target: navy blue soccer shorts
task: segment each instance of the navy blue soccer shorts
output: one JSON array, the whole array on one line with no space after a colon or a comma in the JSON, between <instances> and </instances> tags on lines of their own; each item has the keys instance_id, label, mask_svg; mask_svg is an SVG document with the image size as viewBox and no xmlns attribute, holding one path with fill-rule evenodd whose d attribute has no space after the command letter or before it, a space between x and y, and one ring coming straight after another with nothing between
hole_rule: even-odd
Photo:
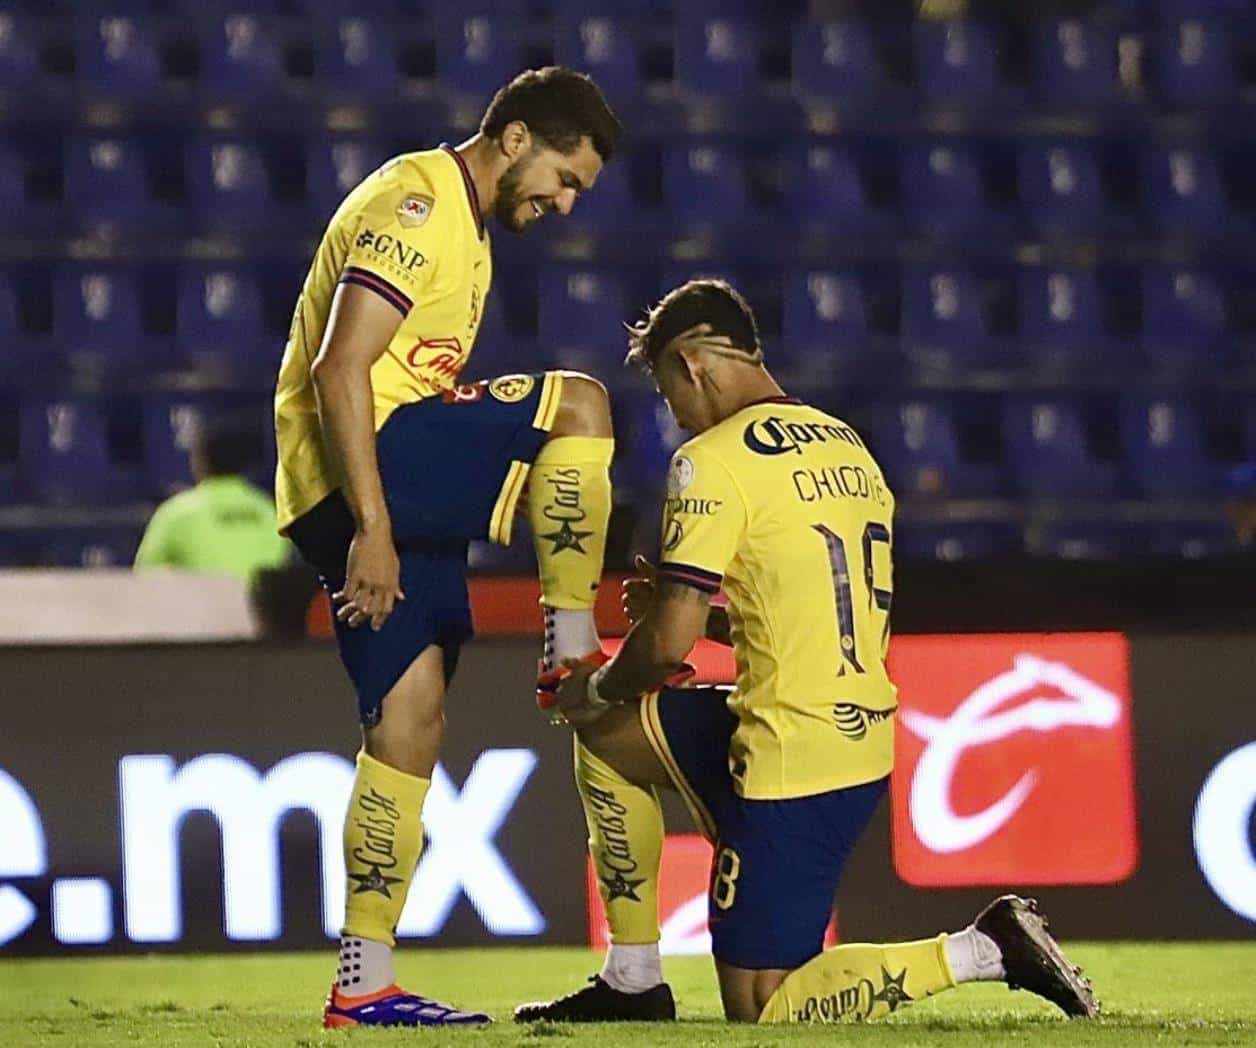
<instances>
[{"instance_id":1,"label":"navy blue soccer shorts","mask_svg":"<svg viewBox=\"0 0 1256 1048\"><path fill-rule=\"evenodd\" d=\"M853 848L886 791L888 779L804 797L781 800L748 800L737 795L729 766L729 747L738 720L726 705L729 688L669 688L641 700L641 721L647 737L702 831L714 847L708 907L714 957L727 964L744 969L794 969L820 953L841 874Z\"/></svg>"},{"instance_id":2,"label":"navy blue soccer shorts","mask_svg":"<svg viewBox=\"0 0 1256 1048\"><path fill-rule=\"evenodd\" d=\"M517 506L531 465L553 425L561 397L561 374L514 375L459 387L443 395L397 408L377 435L377 459L401 566L400 581L405 597L377 633L366 624L354 629L335 621L339 652L358 695L360 720L369 728L380 721L383 699L418 656L433 643L443 647L446 681L452 678L460 647L473 633L466 579L467 547L472 538L508 544ZM343 587L348 549L356 528L344 498L337 490L293 523L287 532L306 561L313 566L329 596Z\"/></svg>"}]
</instances>

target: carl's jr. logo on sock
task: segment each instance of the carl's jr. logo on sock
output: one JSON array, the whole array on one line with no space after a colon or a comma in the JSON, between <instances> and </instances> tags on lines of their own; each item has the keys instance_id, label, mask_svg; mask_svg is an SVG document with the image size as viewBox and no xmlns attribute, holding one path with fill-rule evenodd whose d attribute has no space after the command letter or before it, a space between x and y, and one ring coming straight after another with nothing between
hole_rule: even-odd
<instances>
[{"instance_id":1,"label":"carl's jr. logo on sock","mask_svg":"<svg viewBox=\"0 0 1256 1048\"><path fill-rule=\"evenodd\" d=\"M598 855L599 879L607 890L607 903L621 897L636 902L642 901L635 891L647 878L631 879L630 875L637 872L640 867L632 855L625 822L626 806L616 799L614 793L589 785L588 792L590 803L602 837L603 846Z\"/></svg>"},{"instance_id":2,"label":"carl's jr. logo on sock","mask_svg":"<svg viewBox=\"0 0 1256 1048\"><path fill-rule=\"evenodd\" d=\"M545 482L550 488L550 496L542 510L544 517L559 526L554 532L540 534L540 537L554 544L551 555L570 549L582 555L587 553L581 541L591 536L594 532L577 530L572 526L583 522L587 517L587 512L582 508L580 495L581 471L579 467L556 468L545 477Z\"/></svg>"},{"instance_id":3,"label":"carl's jr. logo on sock","mask_svg":"<svg viewBox=\"0 0 1256 1048\"><path fill-rule=\"evenodd\" d=\"M809 1022L836 1022L844 1020L864 1021L870 1018L876 1005L881 1002L892 1014L899 1005L913 1001L903 987L908 973L906 967L895 977L882 965L881 972L882 987L877 991L871 979L863 978L830 994L805 998L794 1021Z\"/></svg>"},{"instance_id":4,"label":"carl's jr. logo on sock","mask_svg":"<svg viewBox=\"0 0 1256 1048\"><path fill-rule=\"evenodd\" d=\"M402 815L394 798L379 793L374 787L370 787L369 792L358 796L354 825L362 831L363 843L356 846L351 853L352 859L366 868L364 873L349 872L348 877L357 883L354 895L372 891L392 899L390 886L402 882L403 878L389 876L383 871L395 869L397 862L395 854L396 829Z\"/></svg>"}]
</instances>

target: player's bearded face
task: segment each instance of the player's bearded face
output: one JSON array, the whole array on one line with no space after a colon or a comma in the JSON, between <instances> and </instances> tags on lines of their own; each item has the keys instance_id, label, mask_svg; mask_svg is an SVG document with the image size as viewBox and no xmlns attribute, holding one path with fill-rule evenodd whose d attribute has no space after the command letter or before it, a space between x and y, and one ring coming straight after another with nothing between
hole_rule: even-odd
<instances>
[{"instance_id":1,"label":"player's bearded face","mask_svg":"<svg viewBox=\"0 0 1256 1048\"><path fill-rule=\"evenodd\" d=\"M513 232L520 232L548 213L569 214L576 203L578 193L585 189L591 189L602 167L602 160L586 138L570 154L564 154L535 140L533 146L510 165L498 180L493 216L504 228Z\"/></svg>"},{"instance_id":2,"label":"player's bearded face","mask_svg":"<svg viewBox=\"0 0 1256 1048\"><path fill-rule=\"evenodd\" d=\"M536 161L535 150L523 155L508 168L498 181L496 201L493 208L494 217L503 227L513 232L522 232L536 217L536 209L526 197L523 187L524 178Z\"/></svg>"}]
</instances>

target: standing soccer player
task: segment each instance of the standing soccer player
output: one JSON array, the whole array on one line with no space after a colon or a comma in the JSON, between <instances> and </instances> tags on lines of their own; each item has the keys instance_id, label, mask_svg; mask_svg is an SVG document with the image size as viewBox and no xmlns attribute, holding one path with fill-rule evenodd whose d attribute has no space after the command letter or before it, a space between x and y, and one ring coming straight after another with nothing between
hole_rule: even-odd
<instances>
[{"instance_id":1,"label":"standing soccer player","mask_svg":"<svg viewBox=\"0 0 1256 1048\"><path fill-rule=\"evenodd\" d=\"M477 135L460 144L392 158L349 194L330 221L296 305L276 392L278 524L318 572L333 600L339 652L357 692L363 739L344 829L347 908L337 972L324 1013L324 1025L465 1025L489 1020L399 989L393 975L394 934L423 843L421 812L442 739L444 696L463 642L473 633L464 571L468 539L509 543L518 500L525 497L539 561L549 663L599 650L591 612L602 564L610 506L611 421L605 389L593 379L576 373L516 374L473 385L456 385L479 328L493 268L486 219L519 233L548 213L568 214L611 157L622 128L591 79L561 67L525 72L495 94Z\"/></svg>"},{"instance_id":2,"label":"standing soccer player","mask_svg":"<svg viewBox=\"0 0 1256 1048\"><path fill-rule=\"evenodd\" d=\"M1098 1008L1088 985L1049 936L1034 904L1010 895L993 902L962 932L910 943L821 947L840 873L884 793L892 764L896 693L884 663L889 634L893 496L858 433L836 418L786 396L765 368L753 314L741 295L721 281L693 281L669 293L633 333L631 358L647 368L682 428L696 434L672 458L658 572L627 586L625 604L634 625L617 657L599 669L572 664L555 700L576 728L577 781L611 932L607 961L589 986L554 1002L520 1006L517 1020L674 1019L675 1007L659 966L657 884L664 829L655 788L675 787L715 850L709 904L713 952L727 1018L759 1022L877 1020L906 1004L968 981L998 980L1039 993L1071 1015L1093 1015ZM658 689L704 633L735 648L735 688ZM723 588L728 610L710 609L709 599Z\"/></svg>"}]
</instances>

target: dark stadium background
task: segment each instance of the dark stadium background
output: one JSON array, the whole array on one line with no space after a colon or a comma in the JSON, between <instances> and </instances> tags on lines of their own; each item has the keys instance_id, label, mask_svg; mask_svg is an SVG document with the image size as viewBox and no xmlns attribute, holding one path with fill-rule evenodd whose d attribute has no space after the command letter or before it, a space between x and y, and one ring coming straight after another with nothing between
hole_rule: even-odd
<instances>
[{"instance_id":1,"label":"dark stadium background","mask_svg":"<svg viewBox=\"0 0 1256 1048\"><path fill-rule=\"evenodd\" d=\"M1226 903L1210 885L1192 827L1204 782L1227 756L1251 755L1256 572L1230 515L1256 498L1248 465L1256 456L1256 10L1250 0L1126 0L1008 4L620 0L411 4L396 0L0 2L0 570L0 597L46 579L48 600L107 625L122 605L83 581L99 575L122 587L143 526L159 500L189 483L187 437L199 418L246 413L257 421L259 481L274 470L268 404L293 302L317 238L340 197L388 155L467 138L492 90L522 68L559 60L594 74L629 129L627 146L569 220L550 219L524 238L494 231L495 282L467 378L554 366L589 370L612 389L618 438L610 572L627 571L633 552L654 553L664 464L679 436L642 378L622 369L623 322L692 274L728 275L757 309L770 366L788 389L846 418L866 436L897 493L895 631L953 635L958 666L970 633L1107 630L1128 636L1138 869L1118 884L1041 889L1074 936L1244 937L1256 912L1251 800L1232 797L1238 829L1206 846L1243 897ZM11 627L24 616L11 600L0 634L0 820L0 916L13 919L6 953L150 949L127 934L119 763L126 755L234 755L262 773L293 753L353 753L352 706L327 642L303 636L305 590L278 584L263 596L262 618L283 635L252 645L109 646ZM452 708L448 773L459 784L488 749L529 749L540 759L497 843L547 920L538 942L584 941L582 832L563 737L530 712L530 665L536 606L491 579L532 574L531 540L522 526L512 548L472 550L491 636L466 653ZM844 931L883 937L964 918L987 888L910 888L890 871L884 814L863 848L844 895ZM177 841L186 934L161 948L224 948L220 825L208 814L190 814ZM281 946L324 943L318 916L316 823L298 812L283 822ZM485 942L492 931L464 896L433 942Z\"/></svg>"}]
</instances>

